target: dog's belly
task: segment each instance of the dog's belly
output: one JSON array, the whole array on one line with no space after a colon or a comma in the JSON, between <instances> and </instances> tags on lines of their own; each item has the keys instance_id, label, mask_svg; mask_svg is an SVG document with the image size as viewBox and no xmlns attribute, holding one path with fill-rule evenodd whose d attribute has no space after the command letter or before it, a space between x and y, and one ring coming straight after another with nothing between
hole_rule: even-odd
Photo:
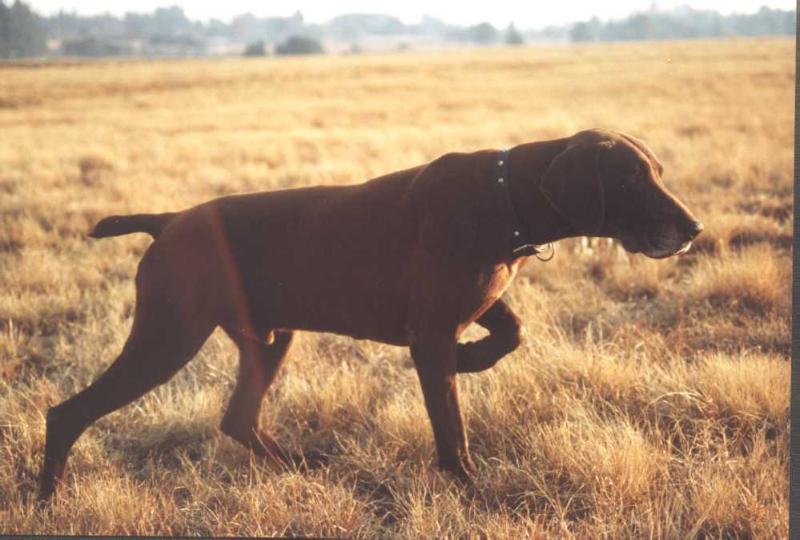
<instances>
[{"instance_id":1,"label":"dog's belly","mask_svg":"<svg viewBox=\"0 0 800 540\"><path fill-rule=\"evenodd\" d=\"M243 274L243 283L252 319L260 327L304 330L334 333L399 345L407 345L406 324L411 285L405 248L395 243L390 250L384 243L371 248L375 253L370 256L360 253L364 248L355 249L342 245L338 250L327 252L325 246L317 246L316 251L304 251L302 243L276 243L273 249L267 250L257 265L252 265Z\"/></svg>"},{"instance_id":2,"label":"dog's belly","mask_svg":"<svg viewBox=\"0 0 800 540\"><path fill-rule=\"evenodd\" d=\"M268 292L256 295L259 300L250 308L254 319L262 327L327 332L345 335L358 339L367 339L397 345L408 345L406 328L407 308L406 299L391 291L378 291L354 287L328 288L315 287L308 284L294 290L289 283L279 283L262 288Z\"/></svg>"},{"instance_id":3,"label":"dog's belly","mask_svg":"<svg viewBox=\"0 0 800 540\"><path fill-rule=\"evenodd\" d=\"M309 275L295 271L284 271L280 268L264 272L246 288L251 316L257 327L267 329L288 329L327 332L403 346L409 345L413 321L409 320L409 302L417 293L414 287L419 280L410 267L397 261L387 265L385 258L352 265L334 265L327 268L328 279L310 279ZM458 323L458 335L489 308L502 294L516 274L519 261L508 265L501 265L470 280L471 285L459 290L459 302L446 306L441 314Z\"/></svg>"}]
</instances>

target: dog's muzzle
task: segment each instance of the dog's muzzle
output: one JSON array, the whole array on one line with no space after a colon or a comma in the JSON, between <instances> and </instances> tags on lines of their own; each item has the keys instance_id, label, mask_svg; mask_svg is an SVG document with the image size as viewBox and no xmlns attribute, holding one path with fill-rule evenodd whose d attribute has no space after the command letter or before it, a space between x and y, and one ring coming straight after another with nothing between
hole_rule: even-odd
<instances>
[{"instance_id":1,"label":"dog's muzzle","mask_svg":"<svg viewBox=\"0 0 800 540\"><path fill-rule=\"evenodd\" d=\"M702 223L693 220L685 232L677 226L672 226L665 230L663 229L656 234L634 235L625 236L621 239L623 247L630 253L641 253L651 258L664 258L676 255L680 256L688 252L691 248L693 239L704 229Z\"/></svg>"}]
</instances>

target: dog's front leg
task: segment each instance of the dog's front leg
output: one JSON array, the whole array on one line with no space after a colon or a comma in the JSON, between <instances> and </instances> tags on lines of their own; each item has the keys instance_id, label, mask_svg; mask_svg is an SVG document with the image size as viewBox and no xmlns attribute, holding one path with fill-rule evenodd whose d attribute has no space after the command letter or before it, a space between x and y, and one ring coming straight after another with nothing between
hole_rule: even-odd
<instances>
[{"instance_id":1,"label":"dog's front leg","mask_svg":"<svg viewBox=\"0 0 800 540\"><path fill-rule=\"evenodd\" d=\"M519 319L502 299L498 299L485 313L478 318L475 322L489 331L489 335L479 340L457 345L457 373L470 373L479 372L491 368L503 357L516 349L521 344L521 327Z\"/></svg>"},{"instance_id":2,"label":"dog's front leg","mask_svg":"<svg viewBox=\"0 0 800 540\"><path fill-rule=\"evenodd\" d=\"M469 455L467 439L458 403L456 380L456 333L444 333L438 334L427 333L423 336L418 336L411 345L411 352L418 374L424 396L426 408L430 418L438 454L439 466L443 469L452 473L461 480L467 482L471 481L470 474L476 471Z\"/></svg>"}]
</instances>

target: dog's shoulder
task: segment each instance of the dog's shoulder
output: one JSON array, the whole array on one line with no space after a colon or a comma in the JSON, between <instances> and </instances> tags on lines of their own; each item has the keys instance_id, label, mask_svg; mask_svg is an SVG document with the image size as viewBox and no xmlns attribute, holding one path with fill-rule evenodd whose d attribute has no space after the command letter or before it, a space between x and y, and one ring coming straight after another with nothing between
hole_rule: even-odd
<instances>
[{"instance_id":1,"label":"dog's shoulder","mask_svg":"<svg viewBox=\"0 0 800 540\"><path fill-rule=\"evenodd\" d=\"M422 169L413 180L410 194L415 207L423 244L428 252L455 260L466 261L482 260L485 254L493 250L492 240L497 224L497 214L495 204L495 194L491 180L496 171L496 151L484 150L471 153L450 153L437 158Z\"/></svg>"},{"instance_id":2,"label":"dog's shoulder","mask_svg":"<svg viewBox=\"0 0 800 540\"><path fill-rule=\"evenodd\" d=\"M468 201L481 194L485 188L483 179L488 178L493 162L493 150L482 150L470 153L462 152L453 152L442 155L421 168L412 181L410 188L413 200L422 207L451 206L459 201Z\"/></svg>"}]
</instances>

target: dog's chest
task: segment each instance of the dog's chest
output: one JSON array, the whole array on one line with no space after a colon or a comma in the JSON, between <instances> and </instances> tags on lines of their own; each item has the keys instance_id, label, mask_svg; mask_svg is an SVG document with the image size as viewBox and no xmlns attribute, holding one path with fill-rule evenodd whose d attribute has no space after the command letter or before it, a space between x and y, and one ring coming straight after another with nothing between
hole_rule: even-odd
<instances>
[{"instance_id":1,"label":"dog's chest","mask_svg":"<svg viewBox=\"0 0 800 540\"><path fill-rule=\"evenodd\" d=\"M486 283L486 292L487 296L497 299L502 295L511 283L517 272L519 264L517 261L509 265L505 264L497 266L494 270L488 277Z\"/></svg>"},{"instance_id":2,"label":"dog's chest","mask_svg":"<svg viewBox=\"0 0 800 540\"><path fill-rule=\"evenodd\" d=\"M475 290L464 296L464 304L461 318L468 324L480 317L496 300L500 298L511 283L517 272L520 264L521 259L509 264L498 265L482 273L477 277Z\"/></svg>"}]
</instances>

